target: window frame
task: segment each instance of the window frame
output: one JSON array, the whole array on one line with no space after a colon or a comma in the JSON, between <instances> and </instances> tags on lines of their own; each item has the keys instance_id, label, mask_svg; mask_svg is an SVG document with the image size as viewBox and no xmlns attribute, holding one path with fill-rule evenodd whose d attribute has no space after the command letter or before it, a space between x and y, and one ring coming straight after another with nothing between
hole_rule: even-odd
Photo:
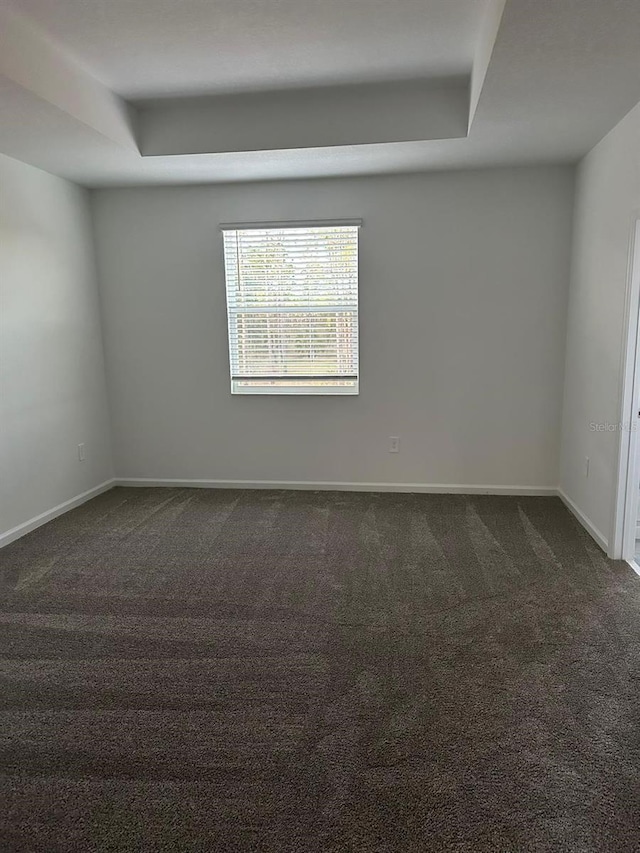
<instances>
[{"instance_id":1,"label":"window frame","mask_svg":"<svg viewBox=\"0 0 640 853\"><path fill-rule=\"evenodd\" d=\"M222 242L225 300L227 311L227 328L230 386L231 394L235 396L358 396L360 389L360 293L360 246L359 231L362 226L362 219L338 219L334 220L313 220L221 223L219 227ZM227 279L227 254L225 248L225 232L233 231L331 228L338 227L356 228L356 308L355 312L357 373L352 376L317 376L309 377L309 381L337 380L343 379L354 383L347 385L318 385L302 384L300 376L296 377L297 383L292 379L291 384L240 386L240 382L250 381L249 378L234 377L233 372L232 316ZM282 383L287 381L287 376L257 376L255 381L266 380ZM286 312L272 311L279 315ZM307 313L316 313L316 309L311 311ZM237 319L238 311L233 315ZM324 313L318 309L317 313Z\"/></svg>"}]
</instances>

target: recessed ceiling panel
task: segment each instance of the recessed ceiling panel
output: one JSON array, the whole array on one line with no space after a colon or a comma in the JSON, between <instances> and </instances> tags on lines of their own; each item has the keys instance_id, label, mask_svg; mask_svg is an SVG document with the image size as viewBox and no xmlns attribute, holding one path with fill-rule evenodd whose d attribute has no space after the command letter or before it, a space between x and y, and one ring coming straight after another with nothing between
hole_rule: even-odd
<instances>
[{"instance_id":1,"label":"recessed ceiling panel","mask_svg":"<svg viewBox=\"0 0 640 853\"><path fill-rule=\"evenodd\" d=\"M42 27L107 86L126 98L239 91L468 74L487 0L282 0L5 0Z\"/></svg>"}]
</instances>

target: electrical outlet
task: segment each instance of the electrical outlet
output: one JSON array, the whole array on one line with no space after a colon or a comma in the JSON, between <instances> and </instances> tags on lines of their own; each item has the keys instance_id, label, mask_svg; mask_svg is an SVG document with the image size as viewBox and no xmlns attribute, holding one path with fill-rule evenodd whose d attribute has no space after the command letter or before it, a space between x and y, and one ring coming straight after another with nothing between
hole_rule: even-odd
<instances>
[{"instance_id":1,"label":"electrical outlet","mask_svg":"<svg viewBox=\"0 0 640 853\"><path fill-rule=\"evenodd\" d=\"M389 452L394 453L398 453L400 450L400 440L398 436L389 436Z\"/></svg>"},{"instance_id":2,"label":"electrical outlet","mask_svg":"<svg viewBox=\"0 0 640 853\"><path fill-rule=\"evenodd\" d=\"M587 478L589 477L590 469L590 458L586 456L585 461L585 477Z\"/></svg>"},{"instance_id":3,"label":"electrical outlet","mask_svg":"<svg viewBox=\"0 0 640 853\"><path fill-rule=\"evenodd\" d=\"M78 459L81 462L85 461L85 443L81 443L77 445Z\"/></svg>"}]
</instances>

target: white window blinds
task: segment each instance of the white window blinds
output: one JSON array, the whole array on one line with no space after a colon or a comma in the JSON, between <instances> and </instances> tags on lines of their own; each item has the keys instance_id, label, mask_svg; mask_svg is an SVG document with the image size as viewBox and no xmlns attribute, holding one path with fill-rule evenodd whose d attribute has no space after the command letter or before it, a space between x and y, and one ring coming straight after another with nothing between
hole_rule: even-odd
<instances>
[{"instance_id":1,"label":"white window blinds","mask_svg":"<svg viewBox=\"0 0 640 853\"><path fill-rule=\"evenodd\" d=\"M232 394L358 394L358 224L311 224L295 223L290 225L223 226L231 379Z\"/></svg>"}]
</instances>

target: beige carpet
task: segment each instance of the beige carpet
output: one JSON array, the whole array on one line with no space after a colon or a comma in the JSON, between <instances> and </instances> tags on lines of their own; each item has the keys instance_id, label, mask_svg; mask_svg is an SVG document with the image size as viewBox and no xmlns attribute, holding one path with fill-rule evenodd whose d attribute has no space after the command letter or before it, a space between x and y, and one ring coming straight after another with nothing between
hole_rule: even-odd
<instances>
[{"instance_id":1,"label":"beige carpet","mask_svg":"<svg viewBox=\"0 0 640 853\"><path fill-rule=\"evenodd\" d=\"M0 551L3 582L0 605L0 850L55 853L105 851L240 851L338 853L581 851L640 851L640 580L625 564L609 562L557 499L256 491L115 489Z\"/></svg>"}]
</instances>

